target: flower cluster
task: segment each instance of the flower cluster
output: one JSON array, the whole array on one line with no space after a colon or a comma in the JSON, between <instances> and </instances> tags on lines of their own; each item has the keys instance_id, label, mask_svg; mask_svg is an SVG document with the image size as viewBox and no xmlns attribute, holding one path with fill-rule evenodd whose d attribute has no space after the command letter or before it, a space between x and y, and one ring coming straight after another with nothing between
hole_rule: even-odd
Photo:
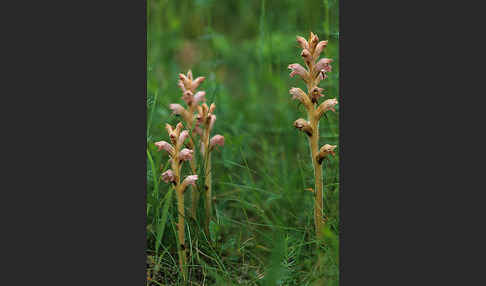
<instances>
[{"instance_id":1,"label":"flower cluster","mask_svg":"<svg viewBox=\"0 0 486 286\"><path fill-rule=\"evenodd\" d=\"M171 182L177 185L179 178L182 165L182 162L192 160L193 156L193 150L187 148L183 148L185 140L188 138L189 134L188 130L182 130L183 126L181 122L179 122L174 129L170 124L166 124L166 129L169 135L171 143L164 141L163 140L155 143L155 144L159 151L164 150L169 154L171 165L171 169L169 169L161 175L164 182L169 183ZM185 178L182 184L182 191L184 191L187 185L194 185L197 179L197 175L192 175Z\"/></svg>"}]
</instances>

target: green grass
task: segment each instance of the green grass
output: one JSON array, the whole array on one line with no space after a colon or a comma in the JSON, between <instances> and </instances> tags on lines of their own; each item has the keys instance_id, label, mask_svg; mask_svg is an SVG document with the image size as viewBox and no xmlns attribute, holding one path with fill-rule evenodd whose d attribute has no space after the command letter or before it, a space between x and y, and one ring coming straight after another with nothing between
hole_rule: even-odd
<instances>
[{"instance_id":1,"label":"green grass","mask_svg":"<svg viewBox=\"0 0 486 286\"><path fill-rule=\"evenodd\" d=\"M313 268L318 256L314 239L313 200L312 193L303 189L315 186L307 139L291 125L294 120L305 115L304 108L291 99L288 90L294 86L304 88L300 80L289 78L288 63L301 63L295 35L307 36L311 30L321 38L330 41L323 55L334 59L333 70L320 86L326 89L327 98L339 98L339 49L338 4L337 0L317 1L240 1L190 0L174 1L147 1L147 3L147 188L147 266L153 278L148 285L183 285L178 269L176 234L176 201L173 189L158 178L167 167L167 153L156 152L154 141L169 140L163 125L167 122L174 125L181 119L172 115L168 107L170 103L182 103L180 90L177 86L178 73L192 69L195 76L207 76L199 90L205 90L208 103L215 102L217 119L213 133L225 135L225 146L212 153L214 206L214 221L210 230L214 243L210 244L204 234L202 222L186 218L186 237L189 250L189 285L338 285L339 203L339 155L324 164L324 208L328 219L322 269ZM321 119L320 129L321 135L320 144L338 144L339 106L336 113L327 113L327 119ZM186 207L190 207L190 195L186 192ZM201 201L199 211L201 215L205 212ZM189 166L185 164L185 175Z\"/></svg>"}]
</instances>

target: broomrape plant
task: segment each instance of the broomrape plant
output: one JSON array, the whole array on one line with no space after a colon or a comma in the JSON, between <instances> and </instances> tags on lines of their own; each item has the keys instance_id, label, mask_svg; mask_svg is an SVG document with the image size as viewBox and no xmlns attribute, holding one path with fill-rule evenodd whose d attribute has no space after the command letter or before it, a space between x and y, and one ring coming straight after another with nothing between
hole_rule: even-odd
<instances>
[{"instance_id":1,"label":"broomrape plant","mask_svg":"<svg viewBox=\"0 0 486 286\"><path fill-rule=\"evenodd\" d=\"M195 187L195 183L198 178L198 175L189 175L181 182L182 173L181 172L183 162L192 160L193 156L193 150L183 148L185 140L190 136L188 130L182 130L183 126L181 122L179 122L174 129L169 123L165 126L170 138L171 144L165 141L160 141L155 143L159 151L166 150L170 158L169 161L172 167L160 175L164 182L173 184L176 191L177 199L178 220L177 227L178 238L180 246L179 253L179 265L185 279L186 253L184 219L184 192L189 184Z\"/></svg>"},{"instance_id":2,"label":"broomrape plant","mask_svg":"<svg viewBox=\"0 0 486 286\"><path fill-rule=\"evenodd\" d=\"M215 104L213 103L209 106L205 103L199 105L200 102L205 102L205 91L196 91L196 88L204 81L205 77L197 77L195 80L190 69L185 76L182 72L179 76L178 86L181 88L183 94L182 99L187 103L187 109L179 104L170 104L170 108L174 114L180 115L184 120L187 126L197 134L199 135L200 143L200 151L203 157L204 163L204 175L205 181L204 185L205 191L205 211L206 215L205 226L205 231L209 239L209 225L212 215L211 160L211 153L216 145L224 146L224 137L218 134L209 139L216 117L214 114ZM196 218L196 212L199 199L199 193L196 187L194 186L191 193L192 204L191 211L192 218ZM197 173L197 166L194 155L190 162L193 174ZM189 137L189 145L194 151L195 143L194 145L195 138ZM198 113L194 114L195 110Z\"/></svg>"},{"instance_id":3,"label":"broomrape plant","mask_svg":"<svg viewBox=\"0 0 486 286\"><path fill-rule=\"evenodd\" d=\"M173 112L173 113L181 116L185 123L187 128L188 128L192 131L195 127L194 114L199 103L205 101L205 91L195 91L198 87L205 79L205 77L198 77L193 80L193 75L190 69L185 76L182 72L179 76L178 86L179 86L182 92L182 98L188 107L186 108L179 104L170 104L169 107ZM196 212L199 199L199 193L196 185L191 186L191 216L196 220ZM196 156L194 156L190 161L190 165L193 175L197 175L197 167ZM194 139L191 131L191 135L189 138L189 146L193 151L195 148Z\"/></svg>"},{"instance_id":4,"label":"broomrape plant","mask_svg":"<svg viewBox=\"0 0 486 286\"><path fill-rule=\"evenodd\" d=\"M325 90L317 86L321 81L327 78L327 73L332 71L331 65L332 59L326 58L318 59L321 53L327 45L328 41L319 41L318 36L311 32L309 41L302 37L297 36L297 41L302 50L301 55L305 63L306 68L297 63L291 64L287 67L291 70L290 77L297 75L305 82L307 89L307 93L296 87L292 87L289 91L293 99L297 100L303 104L306 110L308 119L298 118L293 125L298 129L306 134L309 141L312 162L314 170L315 181L314 218L316 235L318 239L322 239L322 234L324 222L323 215L323 193L322 162L329 154L334 155L335 145L324 144L319 150L319 121L323 114L330 110L335 112L334 106L338 103L336 99L328 99L318 105L318 100L325 95L321 93Z\"/></svg>"}]
</instances>

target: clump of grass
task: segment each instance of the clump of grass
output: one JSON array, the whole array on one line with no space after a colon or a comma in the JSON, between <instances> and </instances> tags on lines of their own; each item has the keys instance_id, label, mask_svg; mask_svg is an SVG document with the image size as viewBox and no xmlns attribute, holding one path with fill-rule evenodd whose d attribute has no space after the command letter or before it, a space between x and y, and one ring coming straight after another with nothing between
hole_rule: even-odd
<instances>
[{"instance_id":1,"label":"clump of grass","mask_svg":"<svg viewBox=\"0 0 486 286\"><path fill-rule=\"evenodd\" d=\"M181 148L184 146L184 141L188 138L189 134L188 130L182 130L183 125L180 121L175 128L169 124L166 124L166 129L169 135L172 144L165 141L160 141L155 143L159 151L166 150L170 158L171 169L169 169L161 175L163 181L167 183L172 183L176 191L177 199L177 205L178 217L177 230L179 245L178 249L179 255L179 262L180 270L185 281L186 278L186 263L187 259L186 255L185 234L184 220L185 216L184 201L184 193L188 185L194 185L199 176L195 175L189 175L181 182L182 173L181 172L183 162L190 161L193 157L193 150L185 148Z\"/></svg>"},{"instance_id":2,"label":"clump of grass","mask_svg":"<svg viewBox=\"0 0 486 286\"><path fill-rule=\"evenodd\" d=\"M299 118L294 123L295 127L306 134L308 139L310 148L315 180L314 199L314 219L316 238L322 239L323 228L325 221L323 214L323 192L322 161L330 154L334 155L335 145L324 144L319 150L319 121L324 114L330 110L335 111L334 106L338 103L336 99L327 99L319 105L318 101L322 97L324 97L323 88L318 87L319 83L327 78L327 73L331 72L332 68L330 64L333 59L325 58L319 59L320 55L327 45L329 41L319 41L318 36L311 32L308 42L304 37L297 36L297 41L302 49L301 56L305 62L306 68L297 63L291 64L287 67L291 70L290 77L297 75L305 82L307 89L307 93L296 87L292 87L289 91L293 99L299 100L304 106L306 110L308 119Z\"/></svg>"}]
</instances>

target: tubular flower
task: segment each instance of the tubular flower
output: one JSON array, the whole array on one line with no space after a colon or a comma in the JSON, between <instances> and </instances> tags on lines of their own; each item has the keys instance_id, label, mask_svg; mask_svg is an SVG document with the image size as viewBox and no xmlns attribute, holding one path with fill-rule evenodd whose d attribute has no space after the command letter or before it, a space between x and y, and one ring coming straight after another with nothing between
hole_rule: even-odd
<instances>
[{"instance_id":1,"label":"tubular flower","mask_svg":"<svg viewBox=\"0 0 486 286\"><path fill-rule=\"evenodd\" d=\"M327 58L323 58L319 60L315 66L315 70L318 72L324 70L324 72L331 72L332 68L330 64L334 60Z\"/></svg>"},{"instance_id":2,"label":"tubular flower","mask_svg":"<svg viewBox=\"0 0 486 286\"><path fill-rule=\"evenodd\" d=\"M189 175L183 180L182 185L183 192L188 185L192 185L195 186L195 184L198 178L198 175Z\"/></svg>"},{"instance_id":3,"label":"tubular flower","mask_svg":"<svg viewBox=\"0 0 486 286\"><path fill-rule=\"evenodd\" d=\"M224 146L224 136L218 134L214 136L210 139L210 149L213 149L216 145L223 146Z\"/></svg>"},{"instance_id":4,"label":"tubular flower","mask_svg":"<svg viewBox=\"0 0 486 286\"><path fill-rule=\"evenodd\" d=\"M308 109L312 108L312 105L306 93L299 88L294 87L290 89L289 92L292 96L292 99L296 99L298 100Z\"/></svg>"},{"instance_id":5,"label":"tubular flower","mask_svg":"<svg viewBox=\"0 0 486 286\"><path fill-rule=\"evenodd\" d=\"M185 161L190 161L192 158L193 154L193 150L192 150L185 148L181 150L179 154L179 159Z\"/></svg>"},{"instance_id":6,"label":"tubular flower","mask_svg":"<svg viewBox=\"0 0 486 286\"><path fill-rule=\"evenodd\" d=\"M334 149L338 146L334 145L324 144L320 149L317 157L319 164L321 164L323 159L330 154L334 156L335 154Z\"/></svg>"},{"instance_id":7,"label":"tubular flower","mask_svg":"<svg viewBox=\"0 0 486 286\"><path fill-rule=\"evenodd\" d=\"M308 49L309 47L308 43L306 39L300 36L296 36L297 41L302 49Z\"/></svg>"},{"instance_id":8,"label":"tubular flower","mask_svg":"<svg viewBox=\"0 0 486 286\"><path fill-rule=\"evenodd\" d=\"M294 127L295 127L303 132L305 132L308 136L312 136L313 131L311 126L309 122L307 120L300 118L295 121L294 122Z\"/></svg>"},{"instance_id":9,"label":"tubular flower","mask_svg":"<svg viewBox=\"0 0 486 286\"><path fill-rule=\"evenodd\" d=\"M307 82L309 80L309 76L308 72L299 64L295 63L294 64L290 64L288 67L288 69L292 70L290 74L290 76L291 78L295 76L296 75L300 76L303 80Z\"/></svg>"},{"instance_id":10,"label":"tubular flower","mask_svg":"<svg viewBox=\"0 0 486 286\"><path fill-rule=\"evenodd\" d=\"M319 57L321 53L327 45L328 41L320 41L317 45L314 52L314 60L315 60Z\"/></svg>"},{"instance_id":11,"label":"tubular flower","mask_svg":"<svg viewBox=\"0 0 486 286\"><path fill-rule=\"evenodd\" d=\"M166 183L172 182L176 179L175 178L173 171L170 169L169 168L166 172L162 173L162 180Z\"/></svg>"},{"instance_id":12,"label":"tubular flower","mask_svg":"<svg viewBox=\"0 0 486 286\"><path fill-rule=\"evenodd\" d=\"M168 152L170 156L173 156L174 152L174 147L173 149L172 145L165 141L154 142L155 145L158 149L158 151L161 151L162 149Z\"/></svg>"},{"instance_id":13,"label":"tubular flower","mask_svg":"<svg viewBox=\"0 0 486 286\"><path fill-rule=\"evenodd\" d=\"M205 91L198 91L198 93L197 91L195 95L194 93L193 99L195 104L198 104L200 102L204 102L205 100L205 93L206 95Z\"/></svg>"},{"instance_id":14,"label":"tubular flower","mask_svg":"<svg viewBox=\"0 0 486 286\"><path fill-rule=\"evenodd\" d=\"M336 112L336 110L334 108L335 104L336 106L338 102L336 99L329 99L327 100L326 100L320 104L317 110L317 115L319 119L325 112L326 112L330 110L334 112Z\"/></svg>"}]
</instances>

